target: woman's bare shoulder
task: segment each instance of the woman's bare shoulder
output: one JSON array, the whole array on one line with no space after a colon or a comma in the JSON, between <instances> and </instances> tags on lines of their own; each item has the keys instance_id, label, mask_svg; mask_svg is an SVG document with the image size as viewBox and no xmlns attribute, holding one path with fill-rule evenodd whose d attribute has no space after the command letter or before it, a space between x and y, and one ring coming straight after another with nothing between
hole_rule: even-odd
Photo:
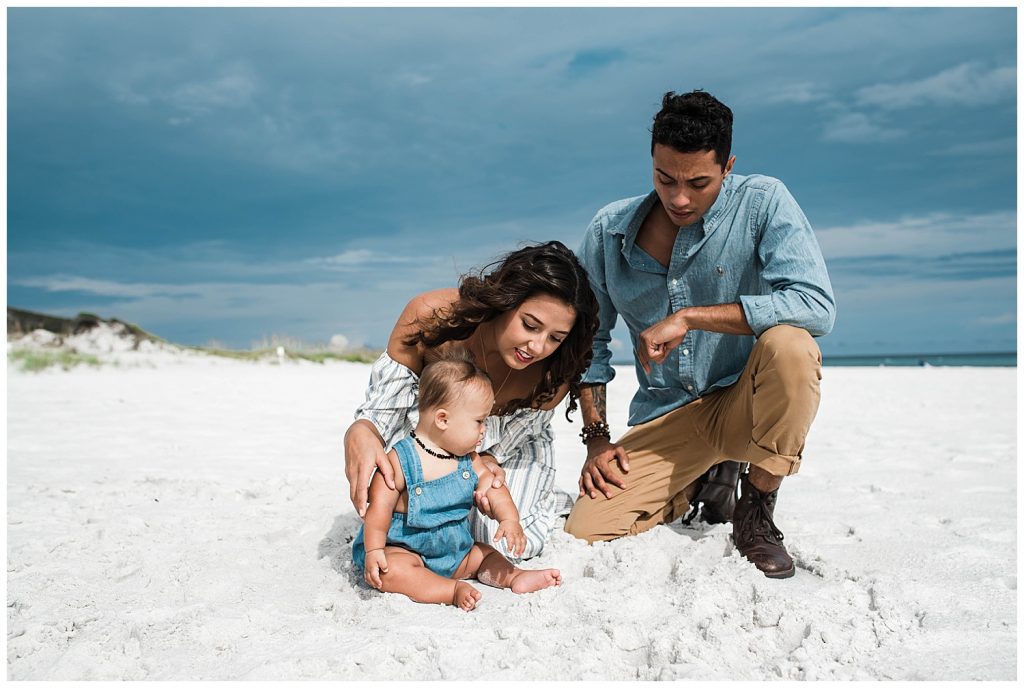
<instances>
[{"instance_id":1,"label":"woman's bare shoulder","mask_svg":"<svg viewBox=\"0 0 1024 688\"><path fill-rule=\"evenodd\" d=\"M411 330L415 329L416 320L431 317L435 311L447 308L458 301L459 293L457 288L444 288L421 293L411 299L405 307L396 326L396 330L403 327Z\"/></svg>"},{"instance_id":2,"label":"woman's bare shoulder","mask_svg":"<svg viewBox=\"0 0 1024 688\"><path fill-rule=\"evenodd\" d=\"M420 311L419 315L430 315L434 310L449 306L457 301L459 297L459 292L458 288L452 287L426 291L412 298L406 308L414 307Z\"/></svg>"},{"instance_id":3,"label":"woman's bare shoulder","mask_svg":"<svg viewBox=\"0 0 1024 688\"><path fill-rule=\"evenodd\" d=\"M419 330L419 322L433 316L436 311L446 309L459 299L458 288L445 288L425 292L413 297L404 308L390 336L387 348L389 356L394 360L417 372L423 368L423 352L420 345L408 345L405 341Z\"/></svg>"}]
</instances>

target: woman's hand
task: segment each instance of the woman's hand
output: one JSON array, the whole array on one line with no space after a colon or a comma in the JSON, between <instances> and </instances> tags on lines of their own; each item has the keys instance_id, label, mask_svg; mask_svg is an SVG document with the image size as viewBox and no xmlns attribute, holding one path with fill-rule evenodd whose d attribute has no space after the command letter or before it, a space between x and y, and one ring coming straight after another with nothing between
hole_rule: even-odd
<instances>
[{"instance_id":1,"label":"woman's hand","mask_svg":"<svg viewBox=\"0 0 1024 688\"><path fill-rule=\"evenodd\" d=\"M492 488L496 489L505 484L505 473L492 455L484 453L479 455L485 470L481 475L473 494L475 505L479 511L490 518L494 517L487 495L488 490Z\"/></svg>"},{"instance_id":2,"label":"woman's hand","mask_svg":"<svg viewBox=\"0 0 1024 688\"><path fill-rule=\"evenodd\" d=\"M350 487L350 498L360 518L365 516L368 500L368 486L375 469L379 470L386 484L391 490L395 490L394 470L384 450L383 442L369 421L359 420L351 425L345 436L345 471Z\"/></svg>"},{"instance_id":3,"label":"woman's hand","mask_svg":"<svg viewBox=\"0 0 1024 688\"><path fill-rule=\"evenodd\" d=\"M383 586L379 574L388 572L388 563L383 549L377 549L366 552L365 559L364 578L368 584L379 590Z\"/></svg>"},{"instance_id":4,"label":"woman's hand","mask_svg":"<svg viewBox=\"0 0 1024 688\"><path fill-rule=\"evenodd\" d=\"M508 519L500 522L494 538L494 542L498 542L504 537L507 550L511 556L518 557L525 551L526 541L526 536L518 519Z\"/></svg>"},{"instance_id":5,"label":"woman's hand","mask_svg":"<svg viewBox=\"0 0 1024 688\"><path fill-rule=\"evenodd\" d=\"M599 490L609 500L613 495L609 485L610 484L625 490L626 484L619 472L610 465L613 460L617 461L621 473L629 473L628 453L621 446L611 443L607 438L594 438L588 444L588 457L584 464L579 482L580 497L586 494L595 499Z\"/></svg>"}]
</instances>

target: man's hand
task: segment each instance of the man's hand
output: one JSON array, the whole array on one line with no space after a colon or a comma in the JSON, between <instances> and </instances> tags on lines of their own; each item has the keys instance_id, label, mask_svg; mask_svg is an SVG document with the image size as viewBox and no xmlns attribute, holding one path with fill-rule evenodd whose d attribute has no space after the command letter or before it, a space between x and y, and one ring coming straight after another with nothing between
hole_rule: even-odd
<instances>
[{"instance_id":1,"label":"man's hand","mask_svg":"<svg viewBox=\"0 0 1024 688\"><path fill-rule=\"evenodd\" d=\"M638 359L646 373L650 374L650 362L661 364L672 350L680 344L690 329L683 311L674 313L640 333L636 354Z\"/></svg>"},{"instance_id":2,"label":"man's hand","mask_svg":"<svg viewBox=\"0 0 1024 688\"><path fill-rule=\"evenodd\" d=\"M598 490L608 498L613 496L609 484L625 489L626 485L624 481L611 466L611 461L616 460L622 473L628 473L629 469L628 456L624 449L604 438L595 438L588 443L588 457L583 467L579 481L580 497L586 494L596 499Z\"/></svg>"},{"instance_id":3,"label":"man's hand","mask_svg":"<svg viewBox=\"0 0 1024 688\"><path fill-rule=\"evenodd\" d=\"M498 542L504 537L507 549L510 555L517 557L525 551L526 539L525 534L518 519L509 519L498 522L500 523L493 541Z\"/></svg>"},{"instance_id":4,"label":"man's hand","mask_svg":"<svg viewBox=\"0 0 1024 688\"><path fill-rule=\"evenodd\" d=\"M488 490L492 488L496 489L505 484L505 473L492 455L486 454L480 454L481 461L487 472L482 473L473 494L475 505L479 511L490 518L494 517L487 494Z\"/></svg>"},{"instance_id":5,"label":"man's hand","mask_svg":"<svg viewBox=\"0 0 1024 688\"><path fill-rule=\"evenodd\" d=\"M365 561L364 578L368 584L379 590L382 585L380 574L388 572L388 563L383 549L377 549L366 552Z\"/></svg>"},{"instance_id":6,"label":"man's hand","mask_svg":"<svg viewBox=\"0 0 1024 688\"><path fill-rule=\"evenodd\" d=\"M374 430L368 428L363 424L369 422L360 420L351 426L345 436L345 471L350 487L350 498L360 518L365 516L368 500L368 487L375 469L379 470L389 489L395 489L394 471L380 439Z\"/></svg>"}]
</instances>

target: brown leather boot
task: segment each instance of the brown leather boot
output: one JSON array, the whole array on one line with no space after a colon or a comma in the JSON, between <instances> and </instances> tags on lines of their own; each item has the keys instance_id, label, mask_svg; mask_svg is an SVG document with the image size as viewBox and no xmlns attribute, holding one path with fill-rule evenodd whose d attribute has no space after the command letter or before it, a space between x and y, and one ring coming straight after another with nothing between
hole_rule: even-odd
<instances>
[{"instance_id":1,"label":"brown leather boot","mask_svg":"<svg viewBox=\"0 0 1024 688\"><path fill-rule=\"evenodd\" d=\"M794 575L795 567L792 559L782 544L784 537L782 532L778 530L773 521L773 516L778 490L766 493L758 490L749 481L748 475L744 474L741 479L741 495L736 505L733 517L733 531L732 538L738 551L769 578L787 578Z\"/></svg>"}]
</instances>

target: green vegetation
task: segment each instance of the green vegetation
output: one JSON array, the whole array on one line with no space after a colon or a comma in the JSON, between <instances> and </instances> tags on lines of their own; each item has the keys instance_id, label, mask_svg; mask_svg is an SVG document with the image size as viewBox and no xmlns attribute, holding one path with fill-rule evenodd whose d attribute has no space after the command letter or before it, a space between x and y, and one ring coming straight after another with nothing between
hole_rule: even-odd
<instances>
[{"instance_id":1,"label":"green vegetation","mask_svg":"<svg viewBox=\"0 0 1024 688\"><path fill-rule=\"evenodd\" d=\"M376 360L380 353L369 350L360 350L340 353L323 350L291 350L286 348L284 357L289 360L305 360L322 364L329 360L365 363L371 363ZM237 360L256 361L277 359L276 347L247 350L235 350L217 347L208 347L197 346L185 348L204 353Z\"/></svg>"},{"instance_id":2,"label":"green vegetation","mask_svg":"<svg viewBox=\"0 0 1024 688\"><path fill-rule=\"evenodd\" d=\"M294 355L296 357L315 362L322 363L328 360L332 360L363 363L374 363L381 353L367 350L365 351L356 351L340 353L330 352L299 352Z\"/></svg>"},{"instance_id":3,"label":"green vegetation","mask_svg":"<svg viewBox=\"0 0 1024 688\"><path fill-rule=\"evenodd\" d=\"M285 335L273 334L252 342L250 350L230 349L222 343L215 340L209 342L204 346L186 346L185 348L210 355L220 356L237 360L254 361L278 361L277 351L279 347L284 349L284 358L290 360L304 360L322 364L328 361L342 361L364 363L372 363L380 356L381 350L362 348L346 350L341 352L332 350L323 343L311 343Z\"/></svg>"},{"instance_id":4,"label":"green vegetation","mask_svg":"<svg viewBox=\"0 0 1024 688\"><path fill-rule=\"evenodd\" d=\"M95 356L77 353L65 350L48 350L19 349L8 352L8 360L20 365L23 371L36 372L54 366L60 366L63 370L68 370L78 365L84 364L96 367L101 366L101 361Z\"/></svg>"}]
</instances>

